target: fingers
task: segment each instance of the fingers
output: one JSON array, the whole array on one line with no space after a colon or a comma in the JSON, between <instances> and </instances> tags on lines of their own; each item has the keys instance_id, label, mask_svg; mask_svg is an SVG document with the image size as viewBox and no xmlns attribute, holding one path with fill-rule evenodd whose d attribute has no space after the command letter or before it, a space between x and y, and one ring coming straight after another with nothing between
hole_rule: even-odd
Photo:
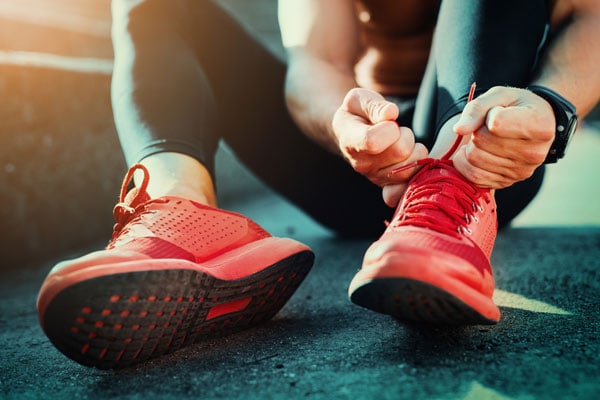
<instances>
[{"instance_id":1,"label":"fingers","mask_svg":"<svg viewBox=\"0 0 600 400\"><path fill-rule=\"evenodd\" d=\"M417 169L412 168L393 175L388 173L394 169L427 157L429 151L421 144L415 144L415 138L411 129L404 127L399 127L395 121L399 112L396 105L387 101L379 94L369 90L356 88L350 91L346 96L342 105L336 112L332 122L334 131L338 141L339 148L346 159L357 172L365 176L374 183L382 187L387 185L405 183L414 173ZM394 195L390 201L394 201Z\"/></svg>"},{"instance_id":2,"label":"fingers","mask_svg":"<svg viewBox=\"0 0 600 400\"><path fill-rule=\"evenodd\" d=\"M513 168L516 161L527 165L539 165L544 161L548 150L543 141L539 145L531 140L516 138L502 138L490 131L484 126L473 134L468 145L469 155L473 151L473 156L477 157L479 152L488 153L497 157L497 163L510 164ZM500 158L505 161L501 163Z\"/></svg>"},{"instance_id":3,"label":"fingers","mask_svg":"<svg viewBox=\"0 0 600 400\"><path fill-rule=\"evenodd\" d=\"M397 206L401 199L407 187L407 183L402 183L398 184L385 185L382 189L382 196L384 201L386 205L393 208Z\"/></svg>"},{"instance_id":4,"label":"fingers","mask_svg":"<svg viewBox=\"0 0 600 400\"><path fill-rule=\"evenodd\" d=\"M454 130L457 134L462 135L471 134L482 126L485 122L489 111L495 107L505 107L513 105L517 99L515 91L520 89L509 88L494 87L468 103L464 108L459 120L454 126ZM515 89L513 90L506 90L508 89Z\"/></svg>"},{"instance_id":5,"label":"fingers","mask_svg":"<svg viewBox=\"0 0 600 400\"><path fill-rule=\"evenodd\" d=\"M366 176L374 183L381 187L390 184L406 182L416 172L416 168L410 168L396 174L389 174L392 170L415 162L428 156L428 152L426 148L423 144L414 142L414 136L409 128L401 128L406 132L401 136L402 140L399 140L383 152L379 154L369 155L364 155L354 158L359 161L354 165L356 171Z\"/></svg>"},{"instance_id":6,"label":"fingers","mask_svg":"<svg viewBox=\"0 0 600 400\"><path fill-rule=\"evenodd\" d=\"M378 93L363 89L352 89L346 96L342 105L334 117L333 125L335 130L341 137L340 143L343 153L351 152L369 154L379 154L397 141L400 135L400 130L395 121L399 112L396 105L387 101Z\"/></svg>"},{"instance_id":7,"label":"fingers","mask_svg":"<svg viewBox=\"0 0 600 400\"><path fill-rule=\"evenodd\" d=\"M375 155L380 154L390 147L395 145L400 142L410 146L410 135L408 135L395 122L389 121L384 121L368 127L364 133L357 136L356 144L354 147L354 151L366 154Z\"/></svg>"},{"instance_id":8,"label":"fingers","mask_svg":"<svg viewBox=\"0 0 600 400\"><path fill-rule=\"evenodd\" d=\"M545 140L551 140L555 123L552 108L545 100L527 90L507 87L494 87L466 105L459 120L454 126L454 131L460 135L467 135L476 131L484 125L494 134L500 134L504 137L509 137L517 139L529 139L532 135L536 137L544 136Z\"/></svg>"},{"instance_id":9,"label":"fingers","mask_svg":"<svg viewBox=\"0 0 600 400\"><path fill-rule=\"evenodd\" d=\"M391 163L382 168L378 172L377 177L380 182L380 186L397 183L407 182L416 172L421 167L417 166L392 173L391 172L407 165L414 164L418 161L426 158L430 155L427 149L422 143L415 143L411 153L408 158L404 159L404 161Z\"/></svg>"},{"instance_id":10,"label":"fingers","mask_svg":"<svg viewBox=\"0 0 600 400\"><path fill-rule=\"evenodd\" d=\"M397 119L399 114L398 108L395 104L388 101L380 94L370 90L358 88L354 88L348 92L344 99L342 107L352 114L359 116L365 119L367 123L375 124L384 121L393 121Z\"/></svg>"},{"instance_id":11,"label":"fingers","mask_svg":"<svg viewBox=\"0 0 600 400\"><path fill-rule=\"evenodd\" d=\"M532 175L537 165L531 164L523 164L480 150L470 143L459 148L452 159L454 167L468 180L477 186L485 188L498 189L504 188L510 186L514 183L528 178Z\"/></svg>"},{"instance_id":12,"label":"fingers","mask_svg":"<svg viewBox=\"0 0 600 400\"><path fill-rule=\"evenodd\" d=\"M537 167L544 162L549 148L554 138L554 117L551 106L542 98L527 90L507 87L494 87L466 105L460 118L453 128L458 135L471 135L469 143L458 150L453 157L454 166L469 180L478 186L497 189L509 186L516 182L526 179L531 176Z\"/></svg>"}]
</instances>

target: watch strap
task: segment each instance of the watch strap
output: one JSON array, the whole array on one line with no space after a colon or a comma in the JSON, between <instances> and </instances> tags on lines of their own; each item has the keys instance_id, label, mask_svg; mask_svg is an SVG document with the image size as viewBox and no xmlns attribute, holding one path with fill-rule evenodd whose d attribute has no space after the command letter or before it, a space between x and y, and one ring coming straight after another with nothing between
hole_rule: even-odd
<instances>
[{"instance_id":1,"label":"watch strap","mask_svg":"<svg viewBox=\"0 0 600 400\"><path fill-rule=\"evenodd\" d=\"M574 129L573 125L577 123L576 107L568 100L555 91L547 87L537 85L533 85L526 88L546 100L552 107L555 117L556 124L555 129L555 138L551 146L544 163L554 163L564 156L568 144Z\"/></svg>"}]
</instances>

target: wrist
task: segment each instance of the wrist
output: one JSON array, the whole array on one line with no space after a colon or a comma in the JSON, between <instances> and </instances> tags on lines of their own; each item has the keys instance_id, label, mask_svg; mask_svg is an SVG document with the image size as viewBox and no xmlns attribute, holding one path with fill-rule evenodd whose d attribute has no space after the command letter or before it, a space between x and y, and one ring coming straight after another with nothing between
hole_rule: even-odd
<instances>
[{"instance_id":1,"label":"wrist","mask_svg":"<svg viewBox=\"0 0 600 400\"><path fill-rule=\"evenodd\" d=\"M542 98L550 104L555 117L555 137L544 163L555 163L565 155L566 149L577 127L578 117L575 106L569 101L553 90L547 87L538 85L531 85L527 89Z\"/></svg>"}]
</instances>

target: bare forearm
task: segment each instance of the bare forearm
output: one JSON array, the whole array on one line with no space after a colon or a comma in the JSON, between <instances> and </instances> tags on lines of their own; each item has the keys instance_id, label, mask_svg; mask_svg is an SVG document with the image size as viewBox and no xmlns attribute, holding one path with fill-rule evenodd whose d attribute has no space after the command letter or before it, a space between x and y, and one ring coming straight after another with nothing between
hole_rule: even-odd
<instances>
[{"instance_id":1,"label":"bare forearm","mask_svg":"<svg viewBox=\"0 0 600 400\"><path fill-rule=\"evenodd\" d=\"M586 115L596 105L600 99L600 54L600 13L582 12L578 15L575 15L573 19L551 46L542 60L542 65L539 75L534 83L549 87L557 91L574 103L581 118Z\"/></svg>"},{"instance_id":2,"label":"bare forearm","mask_svg":"<svg viewBox=\"0 0 600 400\"><path fill-rule=\"evenodd\" d=\"M333 65L304 53L291 55L286 84L286 98L289 111L298 125L307 136L331 152L337 154L341 154L338 145L338 141L333 131L331 123L335 112L342 102L349 90L356 86L352 71Z\"/></svg>"}]
</instances>

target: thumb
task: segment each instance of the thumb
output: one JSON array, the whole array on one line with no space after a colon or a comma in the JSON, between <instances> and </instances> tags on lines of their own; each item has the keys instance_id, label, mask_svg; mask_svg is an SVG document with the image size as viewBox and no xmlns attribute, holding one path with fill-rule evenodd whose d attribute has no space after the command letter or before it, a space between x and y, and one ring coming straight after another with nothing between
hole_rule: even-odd
<instances>
[{"instance_id":1,"label":"thumb","mask_svg":"<svg viewBox=\"0 0 600 400\"><path fill-rule=\"evenodd\" d=\"M393 103L389 102L385 100L369 99L365 99L364 103L361 104L364 111L368 119L374 124L385 121L392 121L397 119L399 112L398 107Z\"/></svg>"},{"instance_id":2,"label":"thumb","mask_svg":"<svg viewBox=\"0 0 600 400\"><path fill-rule=\"evenodd\" d=\"M353 114L361 117L373 124L385 121L391 121L396 120L399 114L398 107L393 103L386 100L381 94L367 89L359 88L354 88L348 92L344 100L344 104L347 111Z\"/></svg>"},{"instance_id":3,"label":"thumb","mask_svg":"<svg viewBox=\"0 0 600 400\"><path fill-rule=\"evenodd\" d=\"M471 134L479 129L485 123L487 112L487 110L479 106L476 99L466 105L457 123L452 127L455 133L462 136Z\"/></svg>"}]
</instances>

